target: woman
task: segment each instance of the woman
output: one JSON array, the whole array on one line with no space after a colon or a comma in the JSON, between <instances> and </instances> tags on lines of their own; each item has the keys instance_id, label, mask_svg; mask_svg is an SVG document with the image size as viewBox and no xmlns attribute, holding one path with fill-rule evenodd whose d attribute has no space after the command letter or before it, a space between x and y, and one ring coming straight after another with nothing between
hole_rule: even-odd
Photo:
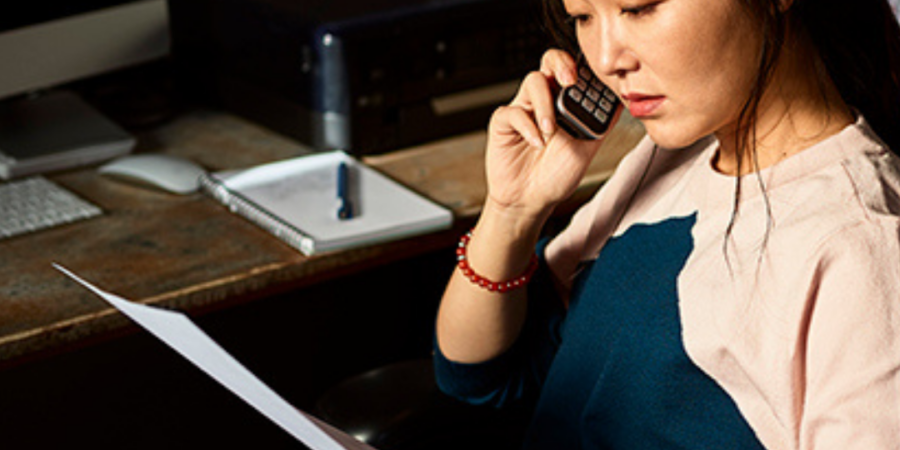
<instances>
[{"instance_id":1,"label":"woman","mask_svg":"<svg viewBox=\"0 0 900 450\"><path fill-rule=\"evenodd\" d=\"M548 6L566 50L550 50L538 70L526 77L516 98L491 117L486 158L489 196L470 236L461 240L459 269L451 276L438 315L435 367L443 390L475 403L526 405L535 409L524 448L670 448L871 449L900 448L900 164L889 148L900 148L899 31L886 0L551 0ZM552 92L574 82L577 52L647 129L647 136L622 162L614 176L557 237L538 243L542 228L556 205L572 193L602 142L576 140L556 128Z\"/></svg>"}]
</instances>

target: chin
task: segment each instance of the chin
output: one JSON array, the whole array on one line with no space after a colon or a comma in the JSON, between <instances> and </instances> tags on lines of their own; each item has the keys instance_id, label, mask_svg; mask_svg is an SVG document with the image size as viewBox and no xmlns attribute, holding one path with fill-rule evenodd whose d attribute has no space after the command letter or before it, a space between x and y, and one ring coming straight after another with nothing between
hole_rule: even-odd
<instances>
[{"instance_id":1,"label":"chin","mask_svg":"<svg viewBox=\"0 0 900 450\"><path fill-rule=\"evenodd\" d=\"M675 149L687 147L695 143L710 134L709 132L693 130L689 126L683 125L674 125L670 124L664 125L657 121L649 120L643 122L648 136L659 146L663 148Z\"/></svg>"}]
</instances>

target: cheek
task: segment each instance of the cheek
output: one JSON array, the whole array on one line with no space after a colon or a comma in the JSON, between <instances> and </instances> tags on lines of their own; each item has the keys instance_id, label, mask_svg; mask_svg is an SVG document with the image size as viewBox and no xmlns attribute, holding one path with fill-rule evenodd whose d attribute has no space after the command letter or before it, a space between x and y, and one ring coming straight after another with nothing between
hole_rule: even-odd
<instances>
[{"instance_id":1,"label":"cheek","mask_svg":"<svg viewBox=\"0 0 900 450\"><path fill-rule=\"evenodd\" d=\"M672 89L667 92L666 112L659 117L648 119L643 122L649 136L659 145L669 148L678 148L690 145L702 138L728 127L739 115L743 102L735 99L736 95L727 82L719 84L719 80L704 78L698 83L686 83L683 89Z\"/></svg>"},{"instance_id":2,"label":"cheek","mask_svg":"<svg viewBox=\"0 0 900 450\"><path fill-rule=\"evenodd\" d=\"M714 133L726 124L740 109L740 102L734 100L736 92L728 74L723 73L721 67L708 69L697 53L692 54L697 57L690 60L680 60L660 61L663 70L647 71L656 81L660 93L666 96L665 111L658 117L653 117L644 121L645 128L652 139L662 147L675 148L687 146L708 135Z\"/></svg>"},{"instance_id":3,"label":"cheek","mask_svg":"<svg viewBox=\"0 0 900 450\"><path fill-rule=\"evenodd\" d=\"M669 52L659 52L654 60L647 59L644 67L650 70L669 102L666 116L657 121L649 120L645 122L648 133L658 144L668 147L679 147L691 144L699 139L729 126L735 122L749 95L756 71L756 47L745 34L726 41L707 40L687 40L673 43L668 47Z\"/></svg>"},{"instance_id":4,"label":"cheek","mask_svg":"<svg viewBox=\"0 0 900 450\"><path fill-rule=\"evenodd\" d=\"M653 76L658 80L661 91L666 97L665 112L658 117L647 119L644 123L648 133L655 142L663 147L676 148L687 146L706 136L714 133L726 127L738 117L747 91L736 79L740 74L721 67L716 70L697 70L699 64L669 65L670 70L680 66L683 70L671 70Z\"/></svg>"}]
</instances>

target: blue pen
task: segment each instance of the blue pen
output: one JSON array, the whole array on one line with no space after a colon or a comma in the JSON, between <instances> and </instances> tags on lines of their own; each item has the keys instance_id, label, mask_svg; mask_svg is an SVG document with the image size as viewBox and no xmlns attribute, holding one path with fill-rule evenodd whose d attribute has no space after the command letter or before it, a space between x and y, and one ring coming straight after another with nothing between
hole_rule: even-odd
<instances>
[{"instance_id":1,"label":"blue pen","mask_svg":"<svg viewBox=\"0 0 900 450\"><path fill-rule=\"evenodd\" d=\"M354 210L350 193L350 175L348 163L342 161L338 166L337 171L337 195L339 202L337 214L338 219L345 220L353 218L354 214Z\"/></svg>"}]
</instances>

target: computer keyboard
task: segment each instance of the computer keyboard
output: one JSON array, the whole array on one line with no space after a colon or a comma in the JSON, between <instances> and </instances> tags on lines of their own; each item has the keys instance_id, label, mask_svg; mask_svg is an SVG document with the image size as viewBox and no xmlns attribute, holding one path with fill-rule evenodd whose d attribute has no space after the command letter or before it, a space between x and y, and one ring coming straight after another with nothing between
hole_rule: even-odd
<instances>
[{"instance_id":1,"label":"computer keyboard","mask_svg":"<svg viewBox=\"0 0 900 450\"><path fill-rule=\"evenodd\" d=\"M89 218L102 214L102 210L94 204L78 197L73 193L59 185L41 176L34 176L26 179L0 184L0 239L11 237Z\"/></svg>"}]
</instances>

